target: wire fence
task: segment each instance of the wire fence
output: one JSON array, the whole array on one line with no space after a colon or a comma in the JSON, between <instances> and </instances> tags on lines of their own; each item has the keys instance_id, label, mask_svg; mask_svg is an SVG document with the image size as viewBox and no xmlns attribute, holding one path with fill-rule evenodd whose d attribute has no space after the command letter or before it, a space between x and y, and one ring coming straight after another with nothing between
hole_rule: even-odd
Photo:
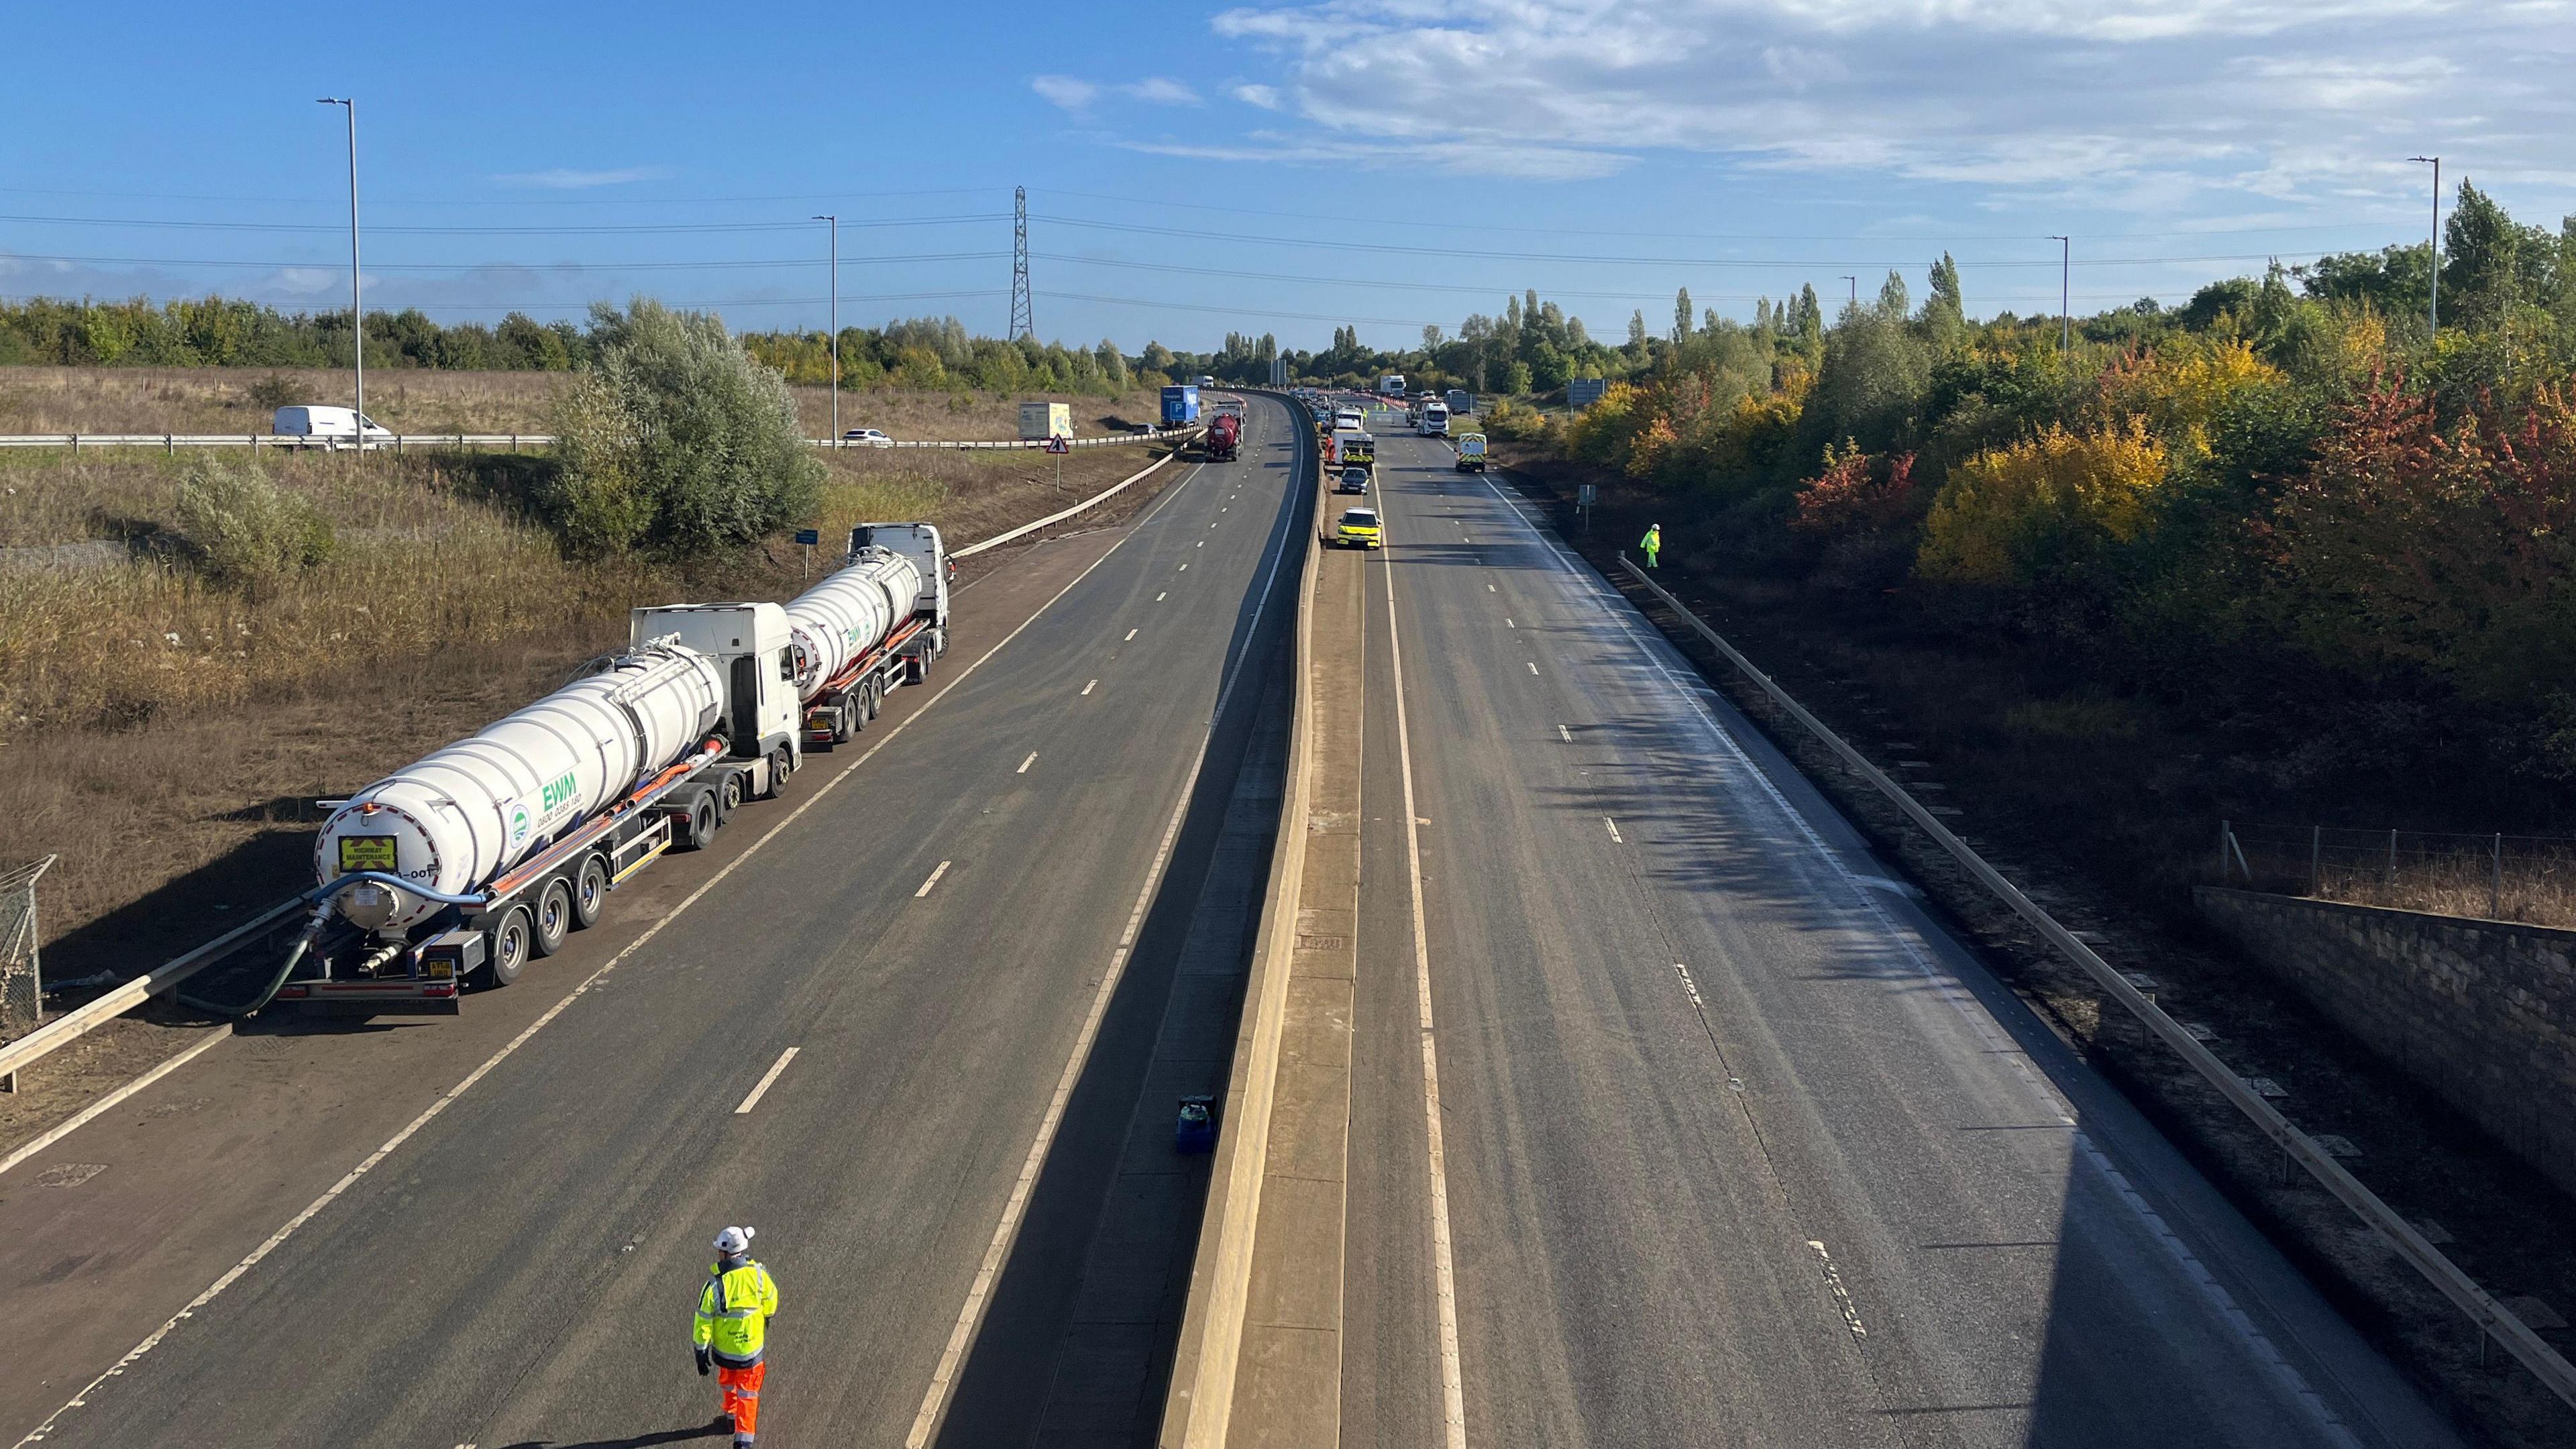
<instances>
[{"instance_id":1,"label":"wire fence","mask_svg":"<svg viewBox=\"0 0 2576 1449\"><path fill-rule=\"evenodd\" d=\"M0 1035L13 1036L33 1028L42 1014L42 984L38 951L39 939L36 906L36 883L57 858L50 855L37 862L0 871Z\"/></svg>"},{"instance_id":2,"label":"wire fence","mask_svg":"<svg viewBox=\"0 0 2576 1449\"><path fill-rule=\"evenodd\" d=\"M2214 876L2221 883L2348 903L2576 929L2576 837L2376 830L2311 825L2306 827L2220 822Z\"/></svg>"}]
</instances>

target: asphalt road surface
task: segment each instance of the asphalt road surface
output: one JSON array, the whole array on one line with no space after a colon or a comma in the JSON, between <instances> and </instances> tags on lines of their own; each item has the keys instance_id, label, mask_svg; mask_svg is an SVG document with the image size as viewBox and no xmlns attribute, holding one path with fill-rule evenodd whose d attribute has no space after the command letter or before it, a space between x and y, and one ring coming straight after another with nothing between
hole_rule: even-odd
<instances>
[{"instance_id":1,"label":"asphalt road surface","mask_svg":"<svg viewBox=\"0 0 2576 1449\"><path fill-rule=\"evenodd\" d=\"M1381 430L1381 490L1389 547L1372 565L1361 955L1352 1133L1343 1443L1356 1446L2440 1445L2456 1441L2418 1397L2186 1163L1925 915L1858 837L1626 604L1480 476L1455 473L1447 445ZM1445 1371L1421 1039L1435 1042L1458 1366ZM1410 751L1431 1020L1420 1021L1402 777Z\"/></svg>"},{"instance_id":2,"label":"asphalt road surface","mask_svg":"<svg viewBox=\"0 0 2576 1449\"><path fill-rule=\"evenodd\" d=\"M1279 588L1263 630L1277 627L1297 574L1275 564L1298 519L1285 411L1257 401L1241 461L1192 469L1133 525L1022 552L959 598L956 642L926 687L902 690L858 744L811 760L783 803L746 806L705 855L669 858L612 901L608 921L509 990L468 998L463 1018L355 1031L267 1030L209 1054L0 1181L0 1314L21 1327L0 1394L7 1429L51 1445L600 1445L674 1442L711 1431L717 1393L689 1362L689 1313L718 1227L748 1223L782 1290L761 1429L778 1443L904 1445L972 1350L973 1294L1008 1263L997 1234L1044 1164L1032 1146L1079 1078L1084 1048L1124 979L1125 941L1155 897L1206 866L1172 854L1222 689L1244 677L1258 599Z\"/></svg>"}]
</instances>

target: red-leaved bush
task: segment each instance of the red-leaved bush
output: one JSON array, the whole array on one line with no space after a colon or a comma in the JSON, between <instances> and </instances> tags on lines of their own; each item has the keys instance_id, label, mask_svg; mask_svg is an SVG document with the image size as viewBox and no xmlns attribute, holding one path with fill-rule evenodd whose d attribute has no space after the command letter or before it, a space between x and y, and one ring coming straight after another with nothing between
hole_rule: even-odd
<instances>
[{"instance_id":1,"label":"red-leaved bush","mask_svg":"<svg viewBox=\"0 0 2576 1449\"><path fill-rule=\"evenodd\" d=\"M1852 446L1839 451L1829 448L1823 473L1800 484L1791 527L1801 532L1830 536L1887 528L1906 522L1912 507L1914 453L1887 456L1868 454Z\"/></svg>"}]
</instances>

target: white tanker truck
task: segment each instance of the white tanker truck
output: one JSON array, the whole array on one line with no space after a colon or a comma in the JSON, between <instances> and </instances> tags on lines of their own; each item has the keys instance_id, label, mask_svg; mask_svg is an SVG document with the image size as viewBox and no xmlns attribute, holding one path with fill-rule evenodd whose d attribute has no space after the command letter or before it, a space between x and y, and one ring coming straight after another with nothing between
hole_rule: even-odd
<instances>
[{"instance_id":1,"label":"white tanker truck","mask_svg":"<svg viewBox=\"0 0 2576 1449\"><path fill-rule=\"evenodd\" d=\"M854 529L845 566L792 602L681 605L633 610L630 647L584 678L340 801L317 838L313 917L277 977L275 1000L359 1014L455 1014L464 982L505 985L601 917L606 895L670 849L700 849L744 800L774 798L802 760L805 745L844 742L878 712L892 687L921 680L946 645L949 563L935 526L873 523Z\"/></svg>"}]
</instances>

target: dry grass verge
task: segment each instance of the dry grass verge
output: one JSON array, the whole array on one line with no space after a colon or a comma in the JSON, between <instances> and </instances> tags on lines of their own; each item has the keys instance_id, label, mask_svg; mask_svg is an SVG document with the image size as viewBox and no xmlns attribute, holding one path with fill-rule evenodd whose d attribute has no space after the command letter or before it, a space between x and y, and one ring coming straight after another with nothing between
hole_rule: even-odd
<instances>
[{"instance_id":1,"label":"dry grass verge","mask_svg":"<svg viewBox=\"0 0 2576 1449\"><path fill-rule=\"evenodd\" d=\"M117 549L92 564L68 565L0 553L0 695L10 711L0 734L0 859L61 854L43 889L47 976L55 981L144 968L215 933L225 909L265 904L309 883L302 853L310 799L345 793L553 688L580 662L623 643L629 607L692 598L788 598L805 583L804 550L778 540L717 563L683 567L639 557L583 566L563 561L546 535L509 512L506 483L430 459L286 459L277 479L340 510L344 554L262 602L208 586L166 557ZM959 547L1076 502L1153 461L1157 449L1094 449L1065 458L1062 482L1046 456L855 453L834 460L820 525L830 541L861 520L929 519ZM104 528L167 527L176 466L156 458L70 461L0 460L0 537L53 544ZM1142 486L1071 526L1100 526L1155 496ZM151 897L150 920L116 914Z\"/></svg>"},{"instance_id":2,"label":"dry grass verge","mask_svg":"<svg viewBox=\"0 0 2576 1449\"><path fill-rule=\"evenodd\" d=\"M266 433L274 408L284 402L348 403L351 377L340 370L229 368L200 369L0 367L0 433ZM843 392L840 409L842 428L877 427L897 438L950 441L1016 438L1018 404L1026 399L1068 403L1078 437L1114 434L1159 418L1159 394L1139 389L1114 398L1057 393L1005 394L892 390ZM545 432L552 399L570 375L544 372L451 372L405 368L368 372L368 414L393 431L415 433ZM829 388L792 387L807 436L826 437L832 417Z\"/></svg>"}]
</instances>

